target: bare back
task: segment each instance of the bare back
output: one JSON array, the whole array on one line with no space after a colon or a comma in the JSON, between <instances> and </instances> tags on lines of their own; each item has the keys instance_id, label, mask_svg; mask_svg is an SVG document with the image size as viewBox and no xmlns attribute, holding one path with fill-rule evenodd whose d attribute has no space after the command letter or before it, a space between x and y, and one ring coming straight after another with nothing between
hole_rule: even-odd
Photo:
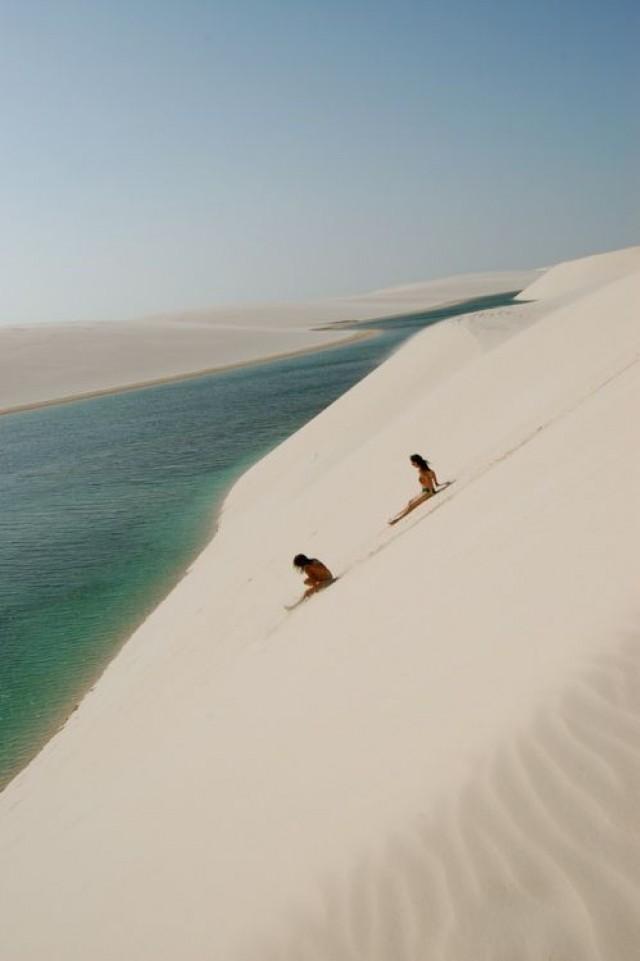
<instances>
[{"instance_id":1,"label":"bare back","mask_svg":"<svg viewBox=\"0 0 640 961\"><path fill-rule=\"evenodd\" d=\"M419 473L419 481L424 492L425 491L429 491L434 494L435 490L435 486L437 483L435 472L429 468L425 469L421 469Z\"/></svg>"},{"instance_id":2,"label":"bare back","mask_svg":"<svg viewBox=\"0 0 640 961\"><path fill-rule=\"evenodd\" d=\"M312 559L304 568L304 572L309 581L315 584L324 584L330 582L334 579L330 570L320 561L316 559Z\"/></svg>"}]
</instances>

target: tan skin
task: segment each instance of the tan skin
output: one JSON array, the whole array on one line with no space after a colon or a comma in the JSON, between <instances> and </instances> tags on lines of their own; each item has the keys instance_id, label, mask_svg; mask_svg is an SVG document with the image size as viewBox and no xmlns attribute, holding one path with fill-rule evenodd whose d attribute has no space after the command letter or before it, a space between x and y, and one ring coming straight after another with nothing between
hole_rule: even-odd
<instances>
[{"instance_id":1,"label":"tan skin","mask_svg":"<svg viewBox=\"0 0 640 961\"><path fill-rule=\"evenodd\" d=\"M422 466L411 461L412 466L418 471L418 477L422 490L420 494L411 499L403 510L388 521L389 525L393 525L405 517L416 508L436 493L436 487L441 486L433 469L431 468L424 469Z\"/></svg>"},{"instance_id":2,"label":"tan skin","mask_svg":"<svg viewBox=\"0 0 640 961\"><path fill-rule=\"evenodd\" d=\"M323 563L316 559L313 559L301 569L305 575L304 584L308 586L302 598L305 599L330 584L334 579L332 573Z\"/></svg>"},{"instance_id":3,"label":"tan skin","mask_svg":"<svg viewBox=\"0 0 640 961\"><path fill-rule=\"evenodd\" d=\"M294 564L297 570L305 575L304 583L307 588L302 597L297 601L291 605L286 605L284 609L291 611L313 594L319 591L333 583L335 579L332 573L323 563L316 559L307 558L307 562L303 565Z\"/></svg>"}]
</instances>

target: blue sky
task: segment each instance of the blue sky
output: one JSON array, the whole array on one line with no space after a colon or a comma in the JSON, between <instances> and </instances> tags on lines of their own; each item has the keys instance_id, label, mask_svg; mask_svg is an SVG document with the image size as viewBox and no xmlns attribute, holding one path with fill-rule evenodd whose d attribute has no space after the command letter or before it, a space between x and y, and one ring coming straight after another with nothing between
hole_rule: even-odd
<instances>
[{"instance_id":1,"label":"blue sky","mask_svg":"<svg viewBox=\"0 0 640 961\"><path fill-rule=\"evenodd\" d=\"M639 5L630 2L478 0L367 2L243 0L58 0L0 0L0 125L0 322L116 318L230 301L306 299L475 270L533 266L638 242L640 232L640 132Z\"/></svg>"}]
</instances>

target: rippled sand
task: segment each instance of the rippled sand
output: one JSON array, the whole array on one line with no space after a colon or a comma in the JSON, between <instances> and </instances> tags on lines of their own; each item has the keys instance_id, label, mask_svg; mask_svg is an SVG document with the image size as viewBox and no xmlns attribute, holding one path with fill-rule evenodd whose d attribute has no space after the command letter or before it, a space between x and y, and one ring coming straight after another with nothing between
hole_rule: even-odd
<instances>
[{"instance_id":1,"label":"rippled sand","mask_svg":"<svg viewBox=\"0 0 640 961\"><path fill-rule=\"evenodd\" d=\"M635 961L640 941L640 747L638 559L640 456L636 437L640 410L640 250L560 266L549 272L537 302L447 321L423 332L245 475L227 498L219 532L178 586L132 638L64 729L0 797L0 923L11 961L28 959L290 961ZM425 453L449 487L393 528L385 522L417 489L408 454ZM285 609L302 591L290 563L298 550L325 560L340 580L289 614Z\"/></svg>"}]
</instances>

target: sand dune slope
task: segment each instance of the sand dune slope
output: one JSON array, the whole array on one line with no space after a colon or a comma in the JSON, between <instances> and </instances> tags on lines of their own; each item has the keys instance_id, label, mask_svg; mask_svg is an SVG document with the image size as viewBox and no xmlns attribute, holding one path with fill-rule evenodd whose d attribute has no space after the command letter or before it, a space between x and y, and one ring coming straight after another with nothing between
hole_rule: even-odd
<instances>
[{"instance_id":1,"label":"sand dune slope","mask_svg":"<svg viewBox=\"0 0 640 961\"><path fill-rule=\"evenodd\" d=\"M565 262L558 265L550 272L541 272L541 276L533 282L519 295L521 299L545 300L585 289L590 289L640 269L640 245L622 250L594 255L577 260Z\"/></svg>"},{"instance_id":2,"label":"sand dune slope","mask_svg":"<svg viewBox=\"0 0 640 961\"><path fill-rule=\"evenodd\" d=\"M555 290L551 270L545 299L484 318L467 317L430 328L244 476L228 497L219 533L180 584L129 642L63 731L0 797L0 923L11 960L202 961L635 961L640 937L640 612L638 597L640 350L640 273L611 255L609 271L568 292L560 267ZM451 486L393 529L384 522L415 490L407 456L416 449L428 455ZM334 587L288 614L283 608L301 590L288 565L298 550L322 557L340 576Z\"/></svg>"},{"instance_id":3,"label":"sand dune slope","mask_svg":"<svg viewBox=\"0 0 640 961\"><path fill-rule=\"evenodd\" d=\"M538 961L542 958L633 959L639 945L640 845L637 808L640 771L638 740L640 733L640 666L635 637L598 661L482 766L454 800L427 817L418 817L381 840L374 850L359 858L345 880L325 879L313 907L285 922L282 937L248 951L246 958L281 959L370 959L408 961L419 959L512 959Z\"/></svg>"}]
</instances>

